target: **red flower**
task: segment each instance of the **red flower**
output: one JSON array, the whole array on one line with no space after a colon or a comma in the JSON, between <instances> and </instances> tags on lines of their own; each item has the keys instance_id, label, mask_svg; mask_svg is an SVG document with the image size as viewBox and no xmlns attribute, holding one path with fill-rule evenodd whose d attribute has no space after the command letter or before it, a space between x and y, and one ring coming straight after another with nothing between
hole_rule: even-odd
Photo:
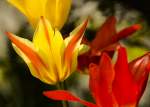
<instances>
[{"instance_id":1,"label":"red flower","mask_svg":"<svg viewBox=\"0 0 150 107\"><path fill-rule=\"evenodd\" d=\"M87 38L84 38L83 43L88 44L90 46L90 50L86 53L79 56L78 59L78 69L82 71L86 69L84 68L87 68L91 62L96 63L99 61L100 56L99 52L100 53L103 51L109 51L109 52L111 55L118 44L119 44L118 41L124 38L129 36L141 28L142 27L138 24L135 24L124 29L119 32L116 32L116 18L113 16L112 16L108 18L105 22L100 28L96 34L95 38L90 42L85 39Z\"/></svg>"},{"instance_id":2,"label":"red flower","mask_svg":"<svg viewBox=\"0 0 150 107\"><path fill-rule=\"evenodd\" d=\"M150 68L150 53L148 53L141 57L136 59L129 63L127 61L127 57L125 48L120 47L118 50L118 57L115 65L114 66L111 62L111 58L105 53L103 53L100 61L99 64L97 64L91 63L89 67L90 75L90 79L89 86L94 99L95 99L96 104L93 104L86 101L82 100L77 97L76 97L67 91L60 90L52 91L45 91L43 94L49 98L56 100L63 100L80 102L88 107L136 107L141 96L142 95L148 79L148 75Z\"/></svg>"}]
</instances>

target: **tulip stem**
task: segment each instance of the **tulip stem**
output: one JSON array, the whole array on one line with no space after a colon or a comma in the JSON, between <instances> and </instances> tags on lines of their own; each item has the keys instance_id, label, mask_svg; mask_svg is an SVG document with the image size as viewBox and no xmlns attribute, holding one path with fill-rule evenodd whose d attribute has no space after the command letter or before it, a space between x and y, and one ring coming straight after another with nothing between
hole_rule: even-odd
<instances>
[{"instance_id":1,"label":"tulip stem","mask_svg":"<svg viewBox=\"0 0 150 107\"><path fill-rule=\"evenodd\" d=\"M66 90L66 85L65 81L63 82L61 82L57 84L57 88L61 90ZM62 107L69 107L69 103L66 101L62 101Z\"/></svg>"}]
</instances>

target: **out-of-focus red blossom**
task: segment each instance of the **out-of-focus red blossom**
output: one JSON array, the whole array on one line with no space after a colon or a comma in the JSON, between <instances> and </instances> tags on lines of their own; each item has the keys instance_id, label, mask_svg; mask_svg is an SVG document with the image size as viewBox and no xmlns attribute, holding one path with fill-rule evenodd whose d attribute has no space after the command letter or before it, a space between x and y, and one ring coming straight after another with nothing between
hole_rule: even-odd
<instances>
[{"instance_id":1,"label":"out-of-focus red blossom","mask_svg":"<svg viewBox=\"0 0 150 107\"><path fill-rule=\"evenodd\" d=\"M119 32L116 31L116 18L113 16L112 16L108 18L102 26L101 26L96 34L95 38L90 42L84 37L83 42L84 43L89 45L90 46L90 50L87 52L83 54L78 57L78 68L80 71L84 71L86 67L87 69L89 65L92 61L92 63L96 63L97 64L99 62L100 54L103 50L104 51L108 53L108 54L112 55L112 54L114 50L117 46L119 43L118 41L131 35L135 32L141 28L141 27L139 24L135 24L124 29Z\"/></svg>"},{"instance_id":2,"label":"out-of-focus red blossom","mask_svg":"<svg viewBox=\"0 0 150 107\"><path fill-rule=\"evenodd\" d=\"M63 100L79 102L83 104L88 107L137 107L138 102L144 91L147 82L150 69L150 53L146 53L146 54L134 60L129 63L127 61L127 57L125 48L121 47L118 50L118 57L116 62L115 65L112 64L111 59L107 54L103 52L100 60L98 64L91 63L89 66L90 76L89 84L90 90L92 94L96 104L95 104L82 100L75 96L70 93L71 92L61 90L49 91L45 91L43 94L49 98L56 100Z\"/></svg>"}]
</instances>

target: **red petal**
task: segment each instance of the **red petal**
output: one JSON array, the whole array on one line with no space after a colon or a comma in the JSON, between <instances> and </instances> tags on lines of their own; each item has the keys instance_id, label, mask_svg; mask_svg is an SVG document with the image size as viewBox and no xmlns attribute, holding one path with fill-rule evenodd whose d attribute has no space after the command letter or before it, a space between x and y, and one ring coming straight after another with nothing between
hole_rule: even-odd
<instances>
[{"instance_id":1,"label":"red petal","mask_svg":"<svg viewBox=\"0 0 150 107\"><path fill-rule=\"evenodd\" d=\"M108 18L105 22L100 28L96 35L95 39L92 41L91 46L93 49L97 50L101 49L110 44L112 36L115 34L116 34L116 30L115 26L116 24L116 18L113 16L112 16Z\"/></svg>"},{"instance_id":2,"label":"red petal","mask_svg":"<svg viewBox=\"0 0 150 107\"><path fill-rule=\"evenodd\" d=\"M90 72L90 83L89 85L94 98L95 98L97 105L99 106L101 105L103 107L115 107L113 106L117 104L116 103L114 97L112 93L112 83L114 79L114 71L113 67L111 63L111 60L107 54L103 53L100 61L99 65L94 64L90 64L89 68Z\"/></svg>"},{"instance_id":3,"label":"red petal","mask_svg":"<svg viewBox=\"0 0 150 107\"><path fill-rule=\"evenodd\" d=\"M113 43L119 41L119 40L127 37L128 36L129 36L134 33L138 30L141 29L141 25L137 24L136 24L134 25L133 25L124 29L115 35L114 35L112 39L114 39L112 41Z\"/></svg>"},{"instance_id":4,"label":"red petal","mask_svg":"<svg viewBox=\"0 0 150 107\"><path fill-rule=\"evenodd\" d=\"M78 71L79 69L82 73L84 71L88 68L90 63L93 63L98 64L99 62L100 56L91 56L91 53L89 52L87 52L83 54L78 56Z\"/></svg>"},{"instance_id":5,"label":"red petal","mask_svg":"<svg viewBox=\"0 0 150 107\"><path fill-rule=\"evenodd\" d=\"M149 71L150 69L146 67L150 64L150 53L148 53L136 59L129 63L129 68L131 71L134 77L134 78L136 81L140 80L140 79L147 71L148 73L148 69Z\"/></svg>"},{"instance_id":6,"label":"red petal","mask_svg":"<svg viewBox=\"0 0 150 107\"><path fill-rule=\"evenodd\" d=\"M95 104L82 100L79 98L71 94L70 92L62 90L57 90L53 91L47 91L43 92L44 95L51 99L56 100L64 100L68 101L79 102L84 105L88 107L97 107Z\"/></svg>"},{"instance_id":7,"label":"red petal","mask_svg":"<svg viewBox=\"0 0 150 107\"><path fill-rule=\"evenodd\" d=\"M147 82L149 74L150 68L148 67L150 63L150 53L148 53L136 59L129 63L129 68L133 75L134 80L135 80L138 85L139 89L139 93L138 91L139 95L139 99L141 97L146 87Z\"/></svg>"},{"instance_id":8,"label":"red petal","mask_svg":"<svg viewBox=\"0 0 150 107\"><path fill-rule=\"evenodd\" d=\"M126 52L125 48L121 47L119 50L118 54L118 58L115 66L115 73L116 71L115 79L113 83L113 91L118 102L118 103L122 105L127 104L134 103L136 102L137 92L137 87L133 80L131 72L128 69L128 65Z\"/></svg>"}]
</instances>

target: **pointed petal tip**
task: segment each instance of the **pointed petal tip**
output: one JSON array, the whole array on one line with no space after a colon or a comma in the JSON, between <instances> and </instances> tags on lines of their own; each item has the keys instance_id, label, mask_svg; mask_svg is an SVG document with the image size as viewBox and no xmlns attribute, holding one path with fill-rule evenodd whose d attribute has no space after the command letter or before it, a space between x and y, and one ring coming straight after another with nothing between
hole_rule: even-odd
<instances>
[{"instance_id":1,"label":"pointed petal tip","mask_svg":"<svg viewBox=\"0 0 150 107\"><path fill-rule=\"evenodd\" d=\"M86 29L87 23L88 25L89 18L87 18L82 24L80 28L77 32L72 38L69 42L68 45L65 50L64 57L65 62L67 62L72 63L70 62L73 54L73 52L78 42L80 42L80 40L83 36L84 33Z\"/></svg>"},{"instance_id":2,"label":"pointed petal tip","mask_svg":"<svg viewBox=\"0 0 150 107\"><path fill-rule=\"evenodd\" d=\"M48 91L43 91L42 94L47 97L48 97L49 91L47 90Z\"/></svg>"},{"instance_id":3,"label":"pointed petal tip","mask_svg":"<svg viewBox=\"0 0 150 107\"><path fill-rule=\"evenodd\" d=\"M124 47L120 45L117 47L118 52L119 51L126 51L125 47Z\"/></svg>"},{"instance_id":4,"label":"pointed petal tip","mask_svg":"<svg viewBox=\"0 0 150 107\"><path fill-rule=\"evenodd\" d=\"M40 16L40 20L45 20L46 18L44 16Z\"/></svg>"},{"instance_id":5,"label":"pointed petal tip","mask_svg":"<svg viewBox=\"0 0 150 107\"><path fill-rule=\"evenodd\" d=\"M106 63L108 65L112 65L111 59L109 55L107 53L103 52L101 58L101 59L99 63L101 65L106 66Z\"/></svg>"},{"instance_id":6,"label":"pointed petal tip","mask_svg":"<svg viewBox=\"0 0 150 107\"><path fill-rule=\"evenodd\" d=\"M39 17L42 19L45 17L43 16Z\"/></svg>"},{"instance_id":7,"label":"pointed petal tip","mask_svg":"<svg viewBox=\"0 0 150 107\"><path fill-rule=\"evenodd\" d=\"M126 52L126 48L125 47L119 46L117 50L118 51L117 53L118 53L118 56L117 57L116 67L119 66L117 64L119 64L120 65L122 63L126 64L126 69L128 64L127 63L128 63L128 59L127 59L127 52ZM119 63L120 63L120 64ZM125 65L124 66L125 66Z\"/></svg>"},{"instance_id":8,"label":"pointed petal tip","mask_svg":"<svg viewBox=\"0 0 150 107\"><path fill-rule=\"evenodd\" d=\"M6 36L12 41L13 41L13 34L9 32L5 32Z\"/></svg>"},{"instance_id":9,"label":"pointed petal tip","mask_svg":"<svg viewBox=\"0 0 150 107\"><path fill-rule=\"evenodd\" d=\"M120 56L121 57L122 56L127 58L127 54L126 49L125 47L119 47L118 52L118 54L121 54L117 56L119 57Z\"/></svg>"},{"instance_id":10,"label":"pointed petal tip","mask_svg":"<svg viewBox=\"0 0 150 107\"><path fill-rule=\"evenodd\" d=\"M110 58L107 53L103 52L101 58L101 60L109 60Z\"/></svg>"},{"instance_id":11,"label":"pointed petal tip","mask_svg":"<svg viewBox=\"0 0 150 107\"><path fill-rule=\"evenodd\" d=\"M45 17L44 16L40 16L40 20L39 21L45 22Z\"/></svg>"},{"instance_id":12,"label":"pointed petal tip","mask_svg":"<svg viewBox=\"0 0 150 107\"><path fill-rule=\"evenodd\" d=\"M88 23L91 18L89 15L88 17L85 21L83 26L86 27L87 27Z\"/></svg>"},{"instance_id":13,"label":"pointed petal tip","mask_svg":"<svg viewBox=\"0 0 150 107\"><path fill-rule=\"evenodd\" d=\"M139 24L135 24L131 27L135 30L139 30L143 27Z\"/></svg>"},{"instance_id":14,"label":"pointed petal tip","mask_svg":"<svg viewBox=\"0 0 150 107\"><path fill-rule=\"evenodd\" d=\"M114 26L116 24L117 20L115 16L109 16L107 19L107 21L111 21L109 22L114 23Z\"/></svg>"},{"instance_id":15,"label":"pointed petal tip","mask_svg":"<svg viewBox=\"0 0 150 107\"><path fill-rule=\"evenodd\" d=\"M6 31L5 33L8 37L9 35L10 37L11 33Z\"/></svg>"},{"instance_id":16,"label":"pointed petal tip","mask_svg":"<svg viewBox=\"0 0 150 107\"><path fill-rule=\"evenodd\" d=\"M92 63L90 63L89 66L89 68L93 68L96 64Z\"/></svg>"},{"instance_id":17,"label":"pointed petal tip","mask_svg":"<svg viewBox=\"0 0 150 107\"><path fill-rule=\"evenodd\" d=\"M107 53L103 52L102 55L102 57L107 58L109 57Z\"/></svg>"},{"instance_id":18,"label":"pointed petal tip","mask_svg":"<svg viewBox=\"0 0 150 107\"><path fill-rule=\"evenodd\" d=\"M114 16L109 16L109 19L116 21L117 21L116 17Z\"/></svg>"},{"instance_id":19,"label":"pointed petal tip","mask_svg":"<svg viewBox=\"0 0 150 107\"><path fill-rule=\"evenodd\" d=\"M139 24L136 24L132 25L124 29L117 33L117 35L113 36L113 42L116 42L122 39L132 35L134 33L142 28L143 27Z\"/></svg>"}]
</instances>

